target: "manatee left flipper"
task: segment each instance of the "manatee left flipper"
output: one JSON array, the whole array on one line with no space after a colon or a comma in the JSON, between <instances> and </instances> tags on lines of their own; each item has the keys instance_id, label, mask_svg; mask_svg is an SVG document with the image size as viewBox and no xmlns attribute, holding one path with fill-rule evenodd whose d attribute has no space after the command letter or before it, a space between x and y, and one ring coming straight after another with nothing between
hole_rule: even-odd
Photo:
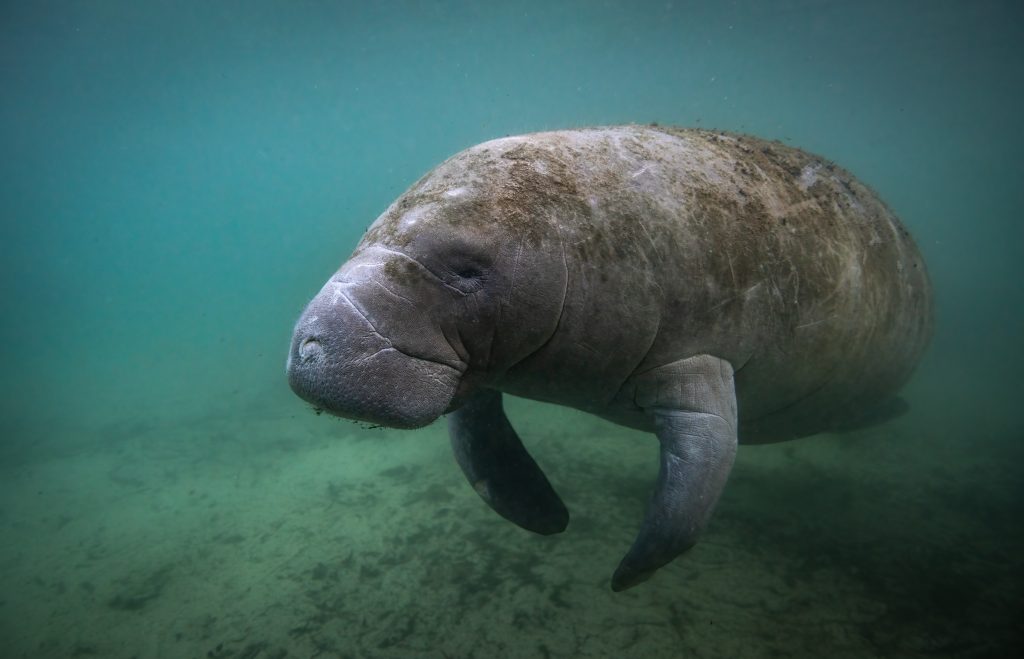
<instances>
[{"instance_id":1,"label":"manatee left flipper","mask_svg":"<svg viewBox=\"0 0 1024 659\"><path fill-rule=\"evenodd\" d=\"M537 464L529 454L505 415L502 404L502 393L485 389L474 394L458 409L448 415L449 434L456 459L470 483L481 497L499 514L523 528L544 535L562 532L566 528L569 518L567 509Z\"/></svg>"},{"instance_id":2,"label":"manatee left flipper","mask_svg":"<svg viewBox=\"0 0 1024 659\"><path fill-rule=\"evenodd\" d=\"M612 579L612 590L621 591L643 582L657 570L693 546L708 521L730 473L737 447L737 412L732 367L727 361L707 355L699 355L654 369L638 377L636 403L652 416L661 448L658 480L643 523L634 544L621 562Z\"/></svg>"}]
</instances>

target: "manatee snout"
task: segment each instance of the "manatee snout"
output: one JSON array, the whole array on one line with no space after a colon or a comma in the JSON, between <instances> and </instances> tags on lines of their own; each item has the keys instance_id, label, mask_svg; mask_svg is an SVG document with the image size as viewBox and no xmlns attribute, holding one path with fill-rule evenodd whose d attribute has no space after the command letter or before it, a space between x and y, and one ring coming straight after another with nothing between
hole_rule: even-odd
<instances>
[{"instance_id":1,"label":"manatee snout","mask_svg":"<svg viewBox=\"0 0 1024 659\"><path fill-rule=\"evenodd\" d=\"M342 376L348 362L371 355L381 348L380 341L373 341L372 328L337 288L338 296L325 295L327 288L337 285L332 281L307 307L299 319L294 330L287 365L288 380L293 391L303 399L317 407L341 414L354 410L355 404L347 390L351 388Z\"/></svg>"},{"instance_id":2,"label":"manatee snout","mask_svg":"<svg viewBox=\"0 0 1024 659\"><path fill-rule=\"evenodd\" d=\"M397 428L417 428L430 423L446 411L453 399L461 378L460 363L426 351L417 352L390 336L392 321L381 311L362 301L372 289L372 283L347 281L336 277L329 281L305 309L295 326L286 368L290 386L297 395L317 408L344 418Z\"/></svg>"}]
</instances>

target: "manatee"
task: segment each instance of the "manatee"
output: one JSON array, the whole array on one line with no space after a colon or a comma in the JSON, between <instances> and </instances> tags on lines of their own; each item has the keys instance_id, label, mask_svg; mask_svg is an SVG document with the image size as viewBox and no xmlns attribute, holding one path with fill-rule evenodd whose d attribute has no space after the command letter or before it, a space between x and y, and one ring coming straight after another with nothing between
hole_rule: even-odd
<instances>
[{"instance_id":1,"label":"manatee","mask_svg":"<svg viewBox=\"0 0 1024 659\"><path fill-rule=\"evenodd\" d=\"M923 259L906 229L874 192L831 161L777 142L718 131L631 125L538 133L489 141L456 154L419 179L370 226L354 252L305 308L295 327L286 370L292 390L315 407L337 416L397 428L419 428L445 415L456 460L474 489L498 514L540 535L562 532L568 524L568 511L503 412L502 393L578 408L622 425L654 433L660 445L660 470L639 533L611 579L616 592L637 585L692 546L706 525L727 480L739 442L759 444L863 427L891 418L905 408L897 394L927 346L932 326L932 295Z\"/></svg>"}]
</instances>

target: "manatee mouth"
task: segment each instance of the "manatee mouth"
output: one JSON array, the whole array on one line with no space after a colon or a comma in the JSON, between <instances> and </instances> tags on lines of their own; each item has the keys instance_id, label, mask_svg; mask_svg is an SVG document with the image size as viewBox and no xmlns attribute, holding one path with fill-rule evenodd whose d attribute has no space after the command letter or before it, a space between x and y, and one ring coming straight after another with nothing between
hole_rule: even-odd
<instances>
[{"instance_id":1,"label":"manatee mouth","mask_svg":"<svg viewBox=\"0 0 1024 659\"><path fill-rule=\"evenodd\" d=\"M355 364L295 365L294 360L288 372L289 383L294 392L318 409L339 417L396 428L417 428L429 424L447 411L458 387L460 372L451 366L409 356L392 348L385 348Z\"/></svg>"},{"instance_id":2,"label":"manatee mouth","mask_svg":"<svg viewBox=\"0 0 1024 659\"><path fill-rule=\"evenodd\" d=\"M416 428L429 424L447 411L454 397L465 369L459 359L450 364L437 358L414 355L403 351L377 331L362 312L345 295L324 300L319 295L306 309L296 326L287 364L288 381L293 391L316 408L340 417L397 428Z\"/></svg>"}]
</instances>

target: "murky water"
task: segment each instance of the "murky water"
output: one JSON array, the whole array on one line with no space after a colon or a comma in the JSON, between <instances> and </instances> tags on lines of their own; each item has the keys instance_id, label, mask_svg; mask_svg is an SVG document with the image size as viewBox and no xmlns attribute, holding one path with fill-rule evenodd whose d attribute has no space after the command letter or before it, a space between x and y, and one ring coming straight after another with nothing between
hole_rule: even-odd
<instances>
[{"instance_id":1,"label":"murky water","mask_svg":"<svg viewBox=\"0 0 1024 659\"><path fill-rule=\"evenodd\" d=\"M1013 656L1021 650L1024 426L1017 403L1024 331L1021 132L1024 13L1016 2L787 2L239 3L20 3L0 8L0 129L7 156L0 165L0 280L5 284L0 337L0 645L17 657L504 657ZM613 595L607 580L634 535L658 465L652 438L567 410L520 400L509 402L509 415L573 513L566 534L531 537L487 510L454 466L442 422L418 431L372 430L313 414L286 386L283 365L293 320L375 217L414 180L452 153L488 138L539 130L632 122L720 128L781 140L836 160L878 191L917 238L936 288L938 333L906 394L912 410L895 421L858 433L741 449L730 483L702 543L640 588Z\"/></svg>"}]
</instances>

